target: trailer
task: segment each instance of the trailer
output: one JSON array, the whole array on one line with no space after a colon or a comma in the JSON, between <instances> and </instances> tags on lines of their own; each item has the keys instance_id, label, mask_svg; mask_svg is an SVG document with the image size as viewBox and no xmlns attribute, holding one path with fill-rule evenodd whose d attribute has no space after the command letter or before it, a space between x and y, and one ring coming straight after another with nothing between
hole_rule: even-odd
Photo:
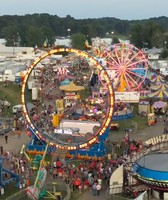
<instances>
[{"instance_id":1,"label":"trailer","mask_svg":"<svg viewBox=\"0 0 168 200\"><path fill-rule=\"evenodd\" d=\"M32 100L35 101L38 99L38 88L37 87L33 87L32 90Z\"/></svg>"},{"instance_id":2,"label":"trailer","mask_svg":"<svg viewBox=\"0 0 168 200\"><path fill-rule=\"evenodd\" d=\"M85 121L73 120L61 120L60 124L60 128L66 129L70 128L68 129L79 129L79 133L84 134L88 133L92 133L93 135L94 131L93 129L96 127L100 127L100 123L98 122Z\"/></svg>"}]
</instances>

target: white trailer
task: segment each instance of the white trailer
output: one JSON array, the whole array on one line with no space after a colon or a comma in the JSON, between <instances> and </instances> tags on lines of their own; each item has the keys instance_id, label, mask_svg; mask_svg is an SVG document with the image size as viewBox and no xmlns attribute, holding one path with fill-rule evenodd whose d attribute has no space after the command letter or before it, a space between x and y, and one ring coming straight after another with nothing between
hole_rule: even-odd
<instances>
[{"instance_id":1,"label":"white trailer","mask_svg":"<svg viewBox=\"0 0 168 200\"><path fill-rule=\"evenodd\" d=\"M38 88L37 87L33 87L32 90L32 100L37 100L38 98Z\"/></svg>"},{"instance_id":2,"label":"white trailer","mask_svg":"<svg viewBox=\"0 0 168 200\"><path fill-rule=\"evenodd\" d=\"M3 81L9 81L14 82L15 80L15 75L11 74L5 74L7 75L3 75L2 80Z\"/></svg>"},{"instance_id":3,"label":"white trailer","mask_svg":"<svg viewBox=\"0 0 168 200\"><path fill-rule=\"evenodd\" d=\"M100 123L98 122L85 121L73 120L61 120L60 124L60 128L61 128L65 129L63 128L69 129L67 128L72 129L70 128L75 129L79 129L79 133L84 134L88 133L92 133L92 135L94 131L93 130L94 127L100 127Z\"/></svg>"}]
</instances>

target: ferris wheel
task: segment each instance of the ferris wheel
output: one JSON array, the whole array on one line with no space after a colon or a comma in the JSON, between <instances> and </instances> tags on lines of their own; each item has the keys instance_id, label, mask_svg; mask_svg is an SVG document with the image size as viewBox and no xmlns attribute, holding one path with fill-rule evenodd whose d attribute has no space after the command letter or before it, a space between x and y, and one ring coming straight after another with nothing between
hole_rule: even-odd
<instances>
[{"instance_id":1,"label":"ferris wheel","mask_svg":"<svg viewBox=\"0 0 168 200\"><path fill-rule=\"evenodd\" d=\"M119 43L114 45L113 45L109 48L111 49L106 50L102 53L101 57L105 59L106 63L106 69L112 80L115 90L122 92L127 91L138 91L142 89L142 85L146 77L148 66L148 61L144 53L133 45L131 44Z\"/></svg>"},{"instance_id":2,"label":"ferris wheel","mask_svg":"<svg viewBox=\"0 0 168 200\"><path fill-rule=\"evenodd\" d=\"M22 92L21 97L23 106L23 110L28 126L29 130L36 135L38 139L46 142L50 145L60 149L73 150L85 148L94 144L95 143L100 141L101 136L105 134L108 127L110 125L114 109L114 90L106 70L100 65L98 61L91 56L85 52L76 49L68 48L57 48L49 51L40 56L37 60L34 61L28 69L23 81L22 88ZM36 95L41 99L43 103L38 105L36 111L31 112L28 108L28 104L32 102L30 94L28 90L28 83L32 80L33 72L37 67L38 63L42 62L45 58L50 57L56 53L60 54L65 52L71 55L82 57L88 59L93 64L90 66L103 74L104 81L106 84L107 91L109 95L104 95L101 100L103 100L99 103L99 107L102 111L100 117L100 121L98 122L98 126L95 126L97 123L90 120L90 113L92 116L94 112L85 114L89 114L87 124L90 123L92 131L82 135L77 129L79 129L78 125L83 123L78 120L73 119L71 125L74 124L76 128L69 126L64 128L61 123L66 122L67 118L70 122L69 118L72 112L76 111L77 105L80 109L83 105L84 112L88 111L89 100L89 96L87 96L89 89L82 86L75 85L73 81L67 85L68 89L64 90L66 85L61 85L62 82L55 84L53 80L57 81L54 71L53 66L49 64L44 66L43 73L36 77L38 94ZM75 78L76 84L81 81L81 76L83 79L84 82L83 70L79 70ZM71 102L75 104L65 107L65 105L67 98L73 98ZM85 95L82 97L77 96L76 94L78 90L83 90ZM89 81L90 73L90 69L86 69L87 76L85 81ZM75 73L77 68L69 68L71 73ZM32 98L34 91L32 87ZM55 121L57 121L57 125L54 125ZM62 89L65 92L61 92ZM43 104L45 104L45 109L43 105ZM54 110L57 109L57 112Z\"/></svg>"}]
</instances>

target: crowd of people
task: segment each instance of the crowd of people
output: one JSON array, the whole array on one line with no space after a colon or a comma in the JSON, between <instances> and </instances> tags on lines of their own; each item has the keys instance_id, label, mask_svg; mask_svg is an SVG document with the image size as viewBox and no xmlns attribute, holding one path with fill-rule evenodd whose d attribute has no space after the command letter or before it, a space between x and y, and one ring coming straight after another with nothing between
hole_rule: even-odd
<instances>
[{"instance_id":1,"label":"crowd of people","mask_svg":"<svg viewBox=\"0 0 168 200\"><path fill-rule=\"evenodd\" d=\"M52 183L55 179L59 179L63 180L67 184L69 184L72 191L76 191L83 192L88 189L90 189L93 191L93 195L99 195L102 188L107 189L109 184L109 180L112 172L116 167L116 165L109 162L111 161L95 161L81 160L80 163L73 164L73 161L61 161L58 159L46 166L48 174L48 178ZM17 175L20 177L19 186L21 188L26 187L33 183L32 179L34 182L36 174L31 164L24 155L19 154L15 154L8 152L3 152L2 156L4 161L3 162L4 167L7 167L12 173ZM7 179L11 177L11 174L3 173L4 179Z\"/></svg>"},{"instance_id":2,"label":"crowd of people","mask_svg":"<svg viewBox=\"0 0 168 200\"><path fill-rule=\"evenodd\" d=\"M114 166L110 165L110 162L99 161L95 161L81 160L79 164L75 165L71 162L63 163L60 160L53 162L50 167L50 169L54 179L58 177L62 179L67 183L70 184L72 191L76 191L82 192L88 189L89 189L93 190L94 195L99 195L100 189L103 188L103 189L107 189L109 184L109 179L113 170L114 170ZM95 186L97 186L97 193L95 190L96 190Z\"/></svg>"},{"instance_id":3,"label":"crowd of people","mask_svg":"<svg viewBox=\"0 0 168 200\"><path fill-rule=\"evenodd\" d=\"M3 164L2 162L3 167L6 167L9 171L5 173L2 173L3 177L2 181L3 180L6 180L12 177L13 177L14 174L19 176L19 182L17 186L20 188L22 188L30 185L30 177L31 177L33 173L27 160L23 155L19 154L15 154L12 152L7 151L5 152L1 152L1 156L3 157Z\"/></svg>"},{"instance_id":4,"label":"crowd of people","mask_svg":"<svg viewBox=\"0 0 168 200\"><path fill-rule=\"evenodd\" d=\"M100 195L102 190L107 190L110 183L110 179L111 175L116 168L121 165L125 163L129 154L138 151L142 148L142 143L132 140L128 139L127 141L125 137L125 142L115 144L110 141L106 141L108 147L107 150L107 156L102 160L71 160L61 160L58 158L53 160L51 154L51 160L48 165L46 165L48 176L50 183L55 181L55 179L60 179L64 181L69 185L72 191L83 192L87 190L92 191L93 195ZM32 165L24 154L16 154L6 151L8 152L1 152L4 159L4 166L8 167L9 170L20 177L20 181L19 188L30 186L28 185L33 184L32 179L34 182L36 174ZM125 153L125 147L128 146L129 152ZM4 174L5 178L9 178L10 174Z\"/></svg>"}]
</instances>

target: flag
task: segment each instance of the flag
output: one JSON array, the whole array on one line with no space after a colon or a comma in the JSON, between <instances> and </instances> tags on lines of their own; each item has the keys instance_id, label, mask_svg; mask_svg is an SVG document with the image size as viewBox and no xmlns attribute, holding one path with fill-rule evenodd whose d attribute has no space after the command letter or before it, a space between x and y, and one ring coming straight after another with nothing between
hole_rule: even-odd
<instances>
[{"instance_id":1,"label":"flag","mask_svg":"<svg viewBox=\"0 0 168 200\"><path fill-rule=\"evenodd\" d=\"M49 43L48 40L47 36L43 44L44 48L47 48Z\"/></svg>"},{"instance_id":2,"label":"flag","mask_svg":"<svg viewBox=\"0 0 168 200\"><path fill-rule=\"evenodd\" d=\"M98 47L96 49L96 56L99 57L101 56L101 49L102 48Z\"/></svg>"},{"instance_id":3,"label":"flag","mask_svg":"<svg viewBox=\"0 0 168 200\"><path fill-rule=\"evenodd\" d=\"M36 55L38 48L37 44L34 46L34 51Z\"/></svg>"},{"instance_id":4,"label":"flag","mask_svg":"<svg viewBox=\"0 0 168 200\"><path fill-rule=\"evenodd\" d=\"M86 37L85 44L85 48L87 49L91 49L92 47L92 42L91 38L87 35Z\"/></svg>"}]
</instances>

